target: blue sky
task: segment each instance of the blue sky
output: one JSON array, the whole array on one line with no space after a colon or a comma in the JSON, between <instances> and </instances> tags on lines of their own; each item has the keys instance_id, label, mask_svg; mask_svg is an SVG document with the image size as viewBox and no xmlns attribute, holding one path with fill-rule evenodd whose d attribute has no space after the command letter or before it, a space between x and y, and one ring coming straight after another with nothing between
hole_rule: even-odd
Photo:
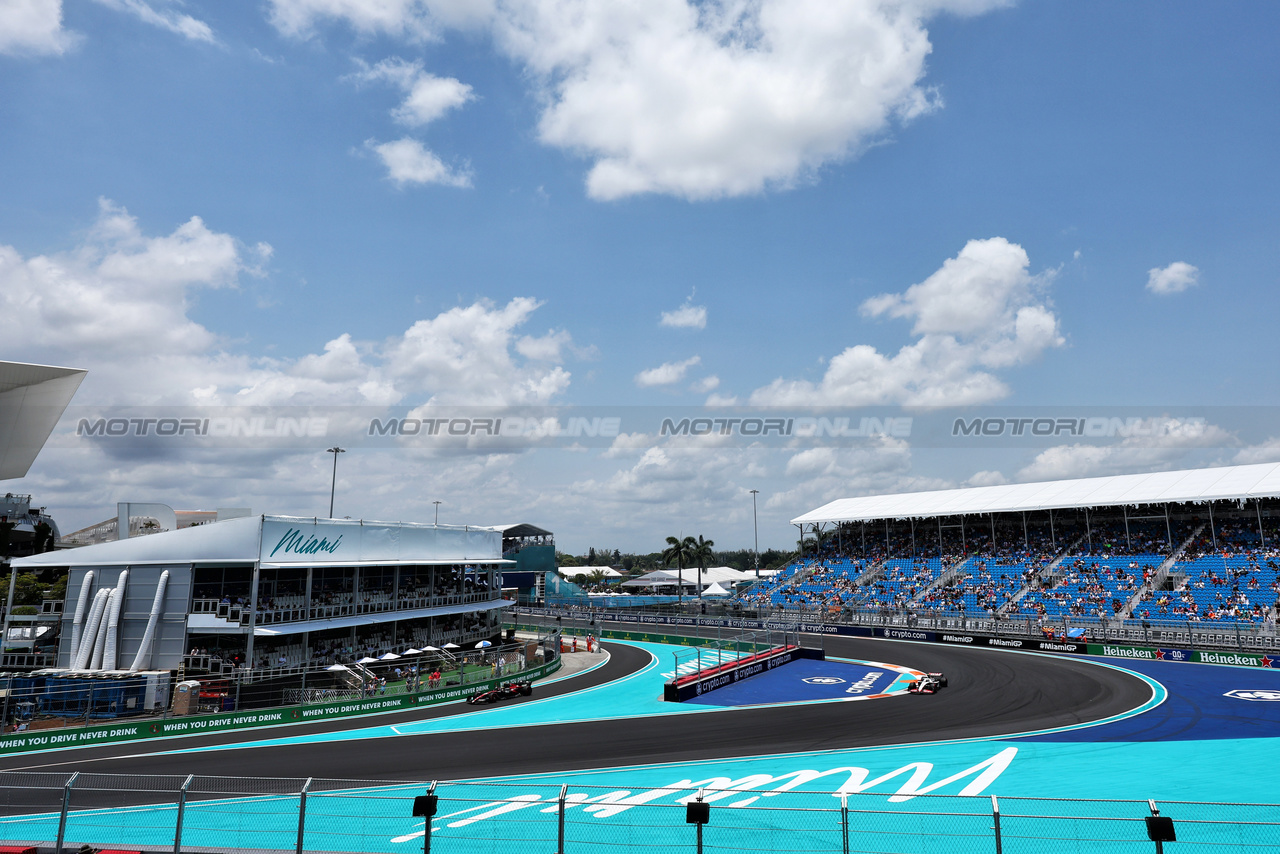
<instances>
[{"instance_id":1,"label":"blue sky","mask_svg":"<svg viewBox=\"0 0 1280 854\"><path fill-rule=\"evenodd\" d=\"M88 367L76 404L182 406L574 405L623 407L1006 406L1260 407L1251 432L1212 422L1161 441L971 453L888 440L861 448L753 448L743 441L684 448L632 431L609 447L512 453L355 450L340 461L338 515L427 519L437 497L459 522L535 521L558 532L563 547L655 548L669 532L704 533L725 547L751 544L750 488L761 489L761 545L794 541L787 520L834 497L872 492L1277 459L1276 267L1279 10L1269 3L730 2L554 3L549 0L270 0L252 5L166 0L29 0L0 7L0 358ZM69 529L110 516L116 500L163 500L179 508L246 506L269 513L324 513L330 458L322 450L203 452L150 457L55 441L14 489L33 492Z\"/></svg>"}]
</instances>

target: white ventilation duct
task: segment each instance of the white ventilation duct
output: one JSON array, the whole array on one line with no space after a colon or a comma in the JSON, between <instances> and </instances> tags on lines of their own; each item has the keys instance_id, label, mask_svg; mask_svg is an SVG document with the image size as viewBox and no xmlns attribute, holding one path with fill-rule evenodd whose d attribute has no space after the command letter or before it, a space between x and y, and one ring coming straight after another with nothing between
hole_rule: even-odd
<instances>
[{"instance_id":1,"label":"white ventilation duct","mask_svg":"<svg viewBox=\"0 0 1280 854\"><path fill-rule=\"evenodd\" d=\"M164 570L160 576L147 624L138 652L130 668L130 672L138 672L144 663L149 662L151 647L154 640L155 629L162 611L165 592L170 573L168 570Z\"/></svg>"},{"instance_id":2,"label":"white ventilation duct","mask_svg":"<svg viewBox=\"0 0 1280 854\"><path fill-rule=\"evenodd\" d=\"M92 671L102 670L102 663L106 645L108 613L112 610L114 604L118 599L118 591L113 588L108 591L103 611L100 617L93 646L92 657L88 669Z\"/></svg>"},{"instance_id":3,"label":"white ventilation duct","mask_svg":"<svg viewBox=\"0 0 1280 854\"><path fill-rule=\"evenodd\" d=\"M84 577L78 599L73 621L71 644L71 659L73 662L78 655L84 621L89 603L89 597L95 575L94 570L89 570Z\"/></svg>"},{"instance_id":4,"label":"white ventilation duct","mask_svg":"<svg viewBox=\"0 0 1280 854\"><path fill-rule=\"evenodd\" d=\"M118 641L120 616L122 611L129 571L127 569L120 572L117 584L110 597L106 627L106 642L102 664L104 670L116 670L118 660Z\"/></svg>"},{"instance_id":5,"label":"white ventilation duct","mask_svg":"<svg viewBox=\"0 0 1280 854\"><path fill-rule=\"evenodd\" d=\"M72 667L77 670L87 669L95 643L97 631L101 623L109 592L107 588L101 588L95 594L86 626L81 638Z\"/></svg>"}]
</instances>

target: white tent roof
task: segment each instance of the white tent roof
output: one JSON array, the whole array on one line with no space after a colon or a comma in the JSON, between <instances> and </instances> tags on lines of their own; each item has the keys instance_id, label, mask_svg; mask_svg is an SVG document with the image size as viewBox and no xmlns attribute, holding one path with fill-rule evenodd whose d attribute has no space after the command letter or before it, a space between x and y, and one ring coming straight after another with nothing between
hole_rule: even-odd
<instances>
[{"instance_id":1,"label":"white tent roof","mask_svg":"<svg viewBox=\"0 0 1280 854\"><path fill-rule=\"evenodd\" d=\"M570 579L579 574L591 575L594 571L598 570L602 572L604 578L614 578L623 577L626 573L616 570L609 566L605 565L599 566L566 566L557 568L560 575Z\"/></svg>"},{"instance_id":2,"label":"white tent roof","mask_svg":"<svg viewBox=\"0 0 1280 854\"><path fill-rule=\"evenodd\" d=\"M699 580L698 567L686 567L681 574L677 569L672 568L653 571L633 580L621 583L625 587L649 587L679 584L679 576L682 575L684 587L696 587L700 582L704 587L718 583L725 586L732 585L742 581L755 580L754 574L727 567L707 567Z\"/></svg>"},{"instance_id":3,"label":"white tent roof","mask_svg":"<svg viewBox=\"0 0 1280 854\"><path fill-rule=\"evenodd\" d=\"M1070 508L1238 500L1280 496L1280 463L1261 464L1004 485L839 499L792 520L792 524L797 524L947 516Z\"/></svg>"},{"instance_id":4,"label":"white tent roof","mask_svg":"<svg viewBox=\"0 0 1280 854\"><path fill-rule=\"evenodd\" d=\"M702 591L701 595L704 597L721 597L731 595L731 591L725 589L718 583L713 583Z\"/></svg>"}]
</instances>

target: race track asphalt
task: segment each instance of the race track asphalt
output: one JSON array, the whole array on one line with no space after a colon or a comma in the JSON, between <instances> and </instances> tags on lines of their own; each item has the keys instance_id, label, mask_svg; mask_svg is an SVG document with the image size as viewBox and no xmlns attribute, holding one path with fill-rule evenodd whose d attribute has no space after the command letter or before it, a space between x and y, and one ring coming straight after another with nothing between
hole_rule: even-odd
<instances>
[{"instance_id":1,"label":"race track asphalt","mask_svg":"<svg viewBox=\"0 0 1280 854\"><path fill-rule=\"evenodd\" d=\"M824 644L828 656L887 662L948 675L949 687L938 694L862 702L759 707L707 712L686 716L560 723L473 732L453 732L331 742L206 751L196 754L162 752L266 738L262 731L88 748L58 753L4 757L0 769L76 770L115 774L252 776L349 780L446 780L563 771L1008 735L1095 721L1134 709L1151 698L1151 687L1125 672L1070 658L874 639L827 637ZM650 654L629 645L605 642L611 658L607 666L535 691L535 700L615 680L648 664ZM289 727L288 736L419 720L468 711L465 705L453 704L410 712Z\"/></svg>"}]
</instances>

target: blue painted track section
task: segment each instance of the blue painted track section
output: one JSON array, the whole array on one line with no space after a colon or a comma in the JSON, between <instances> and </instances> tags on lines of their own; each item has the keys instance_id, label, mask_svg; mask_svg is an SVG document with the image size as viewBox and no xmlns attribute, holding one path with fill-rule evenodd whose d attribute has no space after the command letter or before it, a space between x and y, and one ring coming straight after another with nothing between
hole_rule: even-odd
<instances>
[{"instance_id":1,"label":"blue painted track section","mask_svg":"<svg viewBox=\"0 0 1280 854\"><path fill-rule=\"evenodd\" d=\"M901 673L873 665L802 659L773 670L686 701L690 704L724 707L860 699L883 693L900 680Z\"/></svg>"},{"instance_id":2,"label":"blue painted track section","mask_svg":"<svg viewBox=\"0 0 1280 854\"><path fill-rule=\"evenodd\" d=\"M1037 740L1076 743L1201 741L1237 739L1270 739L1280 737L1280 671L1271 669L1135 660L1102 659L1158 680L1170 693L1166 702L1142 715L1087 730L1077 730L1037 736Z\"/></svg>"}]
</instances>

